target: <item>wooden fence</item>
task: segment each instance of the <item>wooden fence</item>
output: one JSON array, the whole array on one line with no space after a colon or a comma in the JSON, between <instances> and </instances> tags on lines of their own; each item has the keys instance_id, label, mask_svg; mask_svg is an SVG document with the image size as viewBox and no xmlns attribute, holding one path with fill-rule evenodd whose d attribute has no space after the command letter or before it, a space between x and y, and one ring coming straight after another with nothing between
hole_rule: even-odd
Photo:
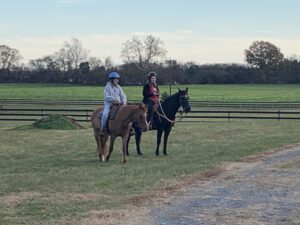
<instances>
[{"instance_id":1,"label":"wooden fence","mask_svg":"<svg viewBox=\"0 0 300 225\"><path fill-rule=\"evenodd\" d=\"M217 108L217 109L221 108L248 109L285 109L289 110L300 109L300 102L237 102L215 101L196 101L190 100L191 107L202 108ZM100 100L45 100L23 99L0 99L0 106L3 105L7 106L12 105L44 105L48 106L53 105L66 105L87 106L96 106L104 103ZM130 100L127 102L134 103L138 103L142 101L138 100Z\"/></svg>"},{"instance_id":2,"label":"wooden fence","mask_svg":"<svg viewBox=\"0 0 300 225\"><path fill-rule=\"evenodd\" d=\"M300 102L233 102L211 101L190 101L192 111L183 119L178 115L177 121L190 122L194 122L203 121L203 119L224 119L228 121L235 119L253 119L298 120L300 119ZM104 103L100 100L42 100L20 99L0 99L0 121L33 121L54 114L62 114L71 117L80 122L86 122L90 120L90 116L93 110L98 106ZM130 105L141 101L129 100Z\"/></svg>"},{"instance_id":3,"label":"wooden fence","mask_svg":"<svg viewBox=\"0 0 300 225\"><path fill-rule=\"evenodd\" d=\"M201 119L225 119L229 121L233 119L272 119L280 121L281 120L300 120L300 111L292 111L268 110L261 111L263 110L193 110L183 118L178 113L177 121L188 122L198 122L203 120ZM6 108L4 109L0 109L0 121L34 121L41 118L54 114L61 114L66 116L73 117L76 121L85 122L90 121L90 116L93 110L91 109L34 109L12 108Z\"/></svg>"}]
</instances>

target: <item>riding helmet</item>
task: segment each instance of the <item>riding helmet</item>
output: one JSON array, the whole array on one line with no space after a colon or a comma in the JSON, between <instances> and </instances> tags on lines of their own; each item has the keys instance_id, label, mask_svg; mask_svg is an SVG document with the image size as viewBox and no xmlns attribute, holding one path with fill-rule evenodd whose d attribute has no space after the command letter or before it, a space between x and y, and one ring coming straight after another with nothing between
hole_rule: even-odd
<instances>
[{"instance_id":1,"label":"riding helmet","mask_svg":"<svg viewBox=\"0 0 300 225\"><path fill-rule=\"evenodd\" d=\"M111 72L108 77L110 79L120 79L120 77L119 73L115 72Z\"/></svg>"},{"instance_id":2,"label":"riding helmet","mask_svg":"<svg viewBox=\"0 0 300 225\"><path fill-rule=\"evenodd\" d=\"M157 73L152 71L153 72L149 72L148 75L147 74L149 81L153 76L157 77Z\"/></svg>"}]
</instances>

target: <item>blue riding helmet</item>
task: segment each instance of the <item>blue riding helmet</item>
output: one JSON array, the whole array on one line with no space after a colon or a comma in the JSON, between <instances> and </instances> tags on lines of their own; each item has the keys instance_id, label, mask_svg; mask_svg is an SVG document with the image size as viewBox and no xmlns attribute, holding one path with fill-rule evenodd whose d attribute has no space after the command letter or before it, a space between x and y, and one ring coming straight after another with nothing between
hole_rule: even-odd
<instances>
[{"instance_id":1,"label":"blue riding helmet","mask_svg":"<svg viewBox=\"0 0 300 225\"><path fill-rule=\"evenodd\" d=\"M116 72L111 72L108 77L110 79L120 79L120 75Z\"/></svg>"}]
</instances>

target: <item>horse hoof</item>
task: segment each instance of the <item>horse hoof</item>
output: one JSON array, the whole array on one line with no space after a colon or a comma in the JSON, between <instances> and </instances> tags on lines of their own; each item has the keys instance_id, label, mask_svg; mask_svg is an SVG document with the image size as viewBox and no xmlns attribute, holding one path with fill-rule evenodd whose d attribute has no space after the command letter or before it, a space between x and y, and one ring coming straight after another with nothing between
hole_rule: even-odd
<instances>
[{"instance_id":1,"label":"horse hoof","mask_svg":"<svg viewBox=\"0 0 300 225\"><path fill-rule=\"evenodd\" d=\"M143 154L141 153L137 153L138 156L143 156Z\"/></svg>"}]
</instances>

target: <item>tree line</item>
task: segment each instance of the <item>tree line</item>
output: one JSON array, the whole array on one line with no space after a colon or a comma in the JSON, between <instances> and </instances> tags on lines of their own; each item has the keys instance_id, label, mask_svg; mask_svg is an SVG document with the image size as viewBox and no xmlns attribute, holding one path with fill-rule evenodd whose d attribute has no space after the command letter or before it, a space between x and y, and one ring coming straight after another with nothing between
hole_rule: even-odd
<instances>
[{"instance_id":1,"label":"tree line","mask_svg":"<svg viewBox=\"0 0 300 225\"><path fill-rule=\"evenodd\" d=\"M148 35L143 41L136 36L129 40L123 43L121 54L123 61L122 65L115 65L110 57L102 58L91 56L88 49L84 48L80 40L73 38L69 41L64 42L61 48L52 54L36 59L31 59L28 64L20 64L22 57L18 50L5 45L0 45L0 82L56 83L93 84L105 83L107 80L107 74L113 71L118 71L121 75L121 85L138 85L144 83L146 78L146 74L150 71L155 71L159 74L158 81L161 84L177 83L182 84L249 84L253 83L262 84L281 84L300 83L300 58L295 56L291 58L285 58L278 47L267 41L254 41L244 52L245 60L246 64L199 64L195 62L189 62L179 63L176 59L164 60L167 52L161 39Z\"/></svg>"}]
</instances>

